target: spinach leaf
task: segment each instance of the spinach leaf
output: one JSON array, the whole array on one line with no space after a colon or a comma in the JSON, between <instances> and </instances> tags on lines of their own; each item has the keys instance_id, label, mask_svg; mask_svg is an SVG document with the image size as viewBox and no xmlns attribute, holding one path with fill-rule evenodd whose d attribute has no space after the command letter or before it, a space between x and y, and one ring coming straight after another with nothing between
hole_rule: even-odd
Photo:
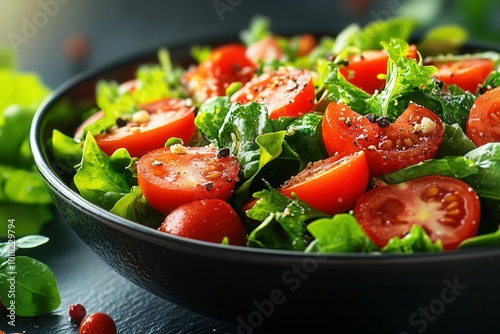
<instances>
[{"instance_id":1,"label":"spinach leaf","mask_svg":"<svg viewBox=\"0 0 500 334\"><path fill-rule=\"evenodd\" d=\"M370 252L375 250L376 246L359 225L355 217L349 214L338 214L331 218L322 218L314 221L307 225L307 229L316 240L312 242L306 250L306 252L333 253L364 252Z\"/></svg>"},{"instance_id":2,"label":"spinach leaf","mask_svg":"<svg viewBox=\"0 0 500 334\"><path fill-rule=\"evenodd\" d=\"M217 145L217 141L219 133L225 118L231 108L231 104L228 97L212 97L205 101L199 108L195 121L197 127L207 138L210 141Z\"/></svg>"},{"instance_id":3,"label":"spinach leaf","mask_svg":"<svg viewBox=\"0 0 500 334\"><path fill-rule=\"evenodd\" d=\"M58 130L53 130L52 134L51 143L49 146L51 149L55 160L60 166L69 170L73 170L75 165L77 165L81 161L82 155L82 147L81 143L74 140L75 139L64 134Z\"/></svg>"},{"instance_id":4,"label":"spinach leaf","mask_svg":"<svg viewBox=\"0 0 500 334\"><path fill-rule=\"evenodd\" d=\"M415 224L407 235L402 238L396 237L391 238L385 247L381 248L381 252L387 253L410 254L416 252L439 252L443 250L442 243L439 239L437 242L433 243L423 228L419 225Z\"/></svg>"},{"instance_id":5,"label":"spinach leaf","mask_svg":"<svg viewBox=\"0 0 500 334\"><path fill-rule=\"evenodd\" d=\"M51 269L43 263L32 258L24 256L15 256L15 262L4 261L0 266L0 279L7 284L0 285L0 297L2 301L6 306L11 304L12 296L9 292L11 284L15 284L15 310L17 315L22 316L37 316L48 313L59 307L61 300L55 276Z\"/></svg>"},{"instance_id":6,"label":"spinach leaf","mask_svg":"<svg viewBox=\"0 0 500 334\"><path fill-rule=\"evenodd\" d=\"M119 199L111 209L110 212L143 225L158 229L164 219L164 215L152 208L143 195L139 187L134 186L129 193Z\"/></svg>"},{"instance_id":7,"label":"spinach leaf","mask_svg":"<svg viewBox=\"0 0 500 334\"><path fill-rule=\"evenodd\" d=\"M108 210L111 209L117 199L116 197L111 201L109 201L109 193L125 194L129 192L131 185L130 183L133 177L130 167L132 163L132 159L125 149L119 149L110 157L100 150L92 134L88 132L83 148L83 156L74 178L74 182L81 195L87 200Z\"/></svg>"},{"instance_id":8,"label":"spinach leaf","mask_svg":"<svg viewBox=\"0 0 500 334\"><path fill-rule=\"evenodd\" d=\"M251 232L248 238L250 247L255 247L304 251L311 237L306 233L306 223L312 220L323 217L327 217L327 215L310 207L307 203L303 202L296 198L291 199L279 193L269 186L269 190L263 190L254 194L254 197L261 199L256 202L251 210L247 211L247 216L253 220L259 221L262 223Z\"/></svg>"},{"instance_id":9,"label":"spinach leaf","mask_svg":"<svg viewBox=\"0 0 500 334\"><path fill-rule=\"evenodd\" d=\"M273 132L272 124L268 117L267 107L263 104L252 102L245 105L237 103L232 105L221 126L218 137L219 148L225 147L229 148L234 156L235 155L238 161L243 168L243 180L249 180L260 168L260 148L255 139L260 135L267 133Z\"/></svg>"},{"instance_id":10,"label":"spinach leaf","mask_svg":"<svg viewBox=\"0 0 500 334\"><path fill-rule=\"evenodd\" d=\"M428 160L382 176L379 179L389 184L395 184L405 182L417 178L432 175L450 176L451 177L462 179L478 173L478 168L473 160L460 156L455 156L439 159L434 159Z\"/></svg>"},{"instance_id":11,"label":"spinach leaf","mask_svg":"<svg viewBox=\"0 0 500 334\"><path fill-rule=\"evenodd\" d=\"M293 121L287 128L285 140L289 144L291 149L295 151L301 158L305 162L317 161L328 157L322 138L322 130L321 128L323 116L317 113L308 113Z\"/></svg>"},{"instance_id":12,"label":"spinach leaf","mask_svg":"<svg viewBox=\"0 0 500 334\"><path fill-rule=\"evenodd\" d=\"M448 156L462 156L476 148L475 144L469 139L462 129L459 124L455 123L451 125L444 123L444 137L442 142L436 155L436 158L442 158Z\"/></svg>"},{"instance_id":13,"label":"spinach leaf","mask_svg":"<svg viewBox=\"0 0 500 334\"><path fill-rule=\"evenodd\" d=\"M434 99L440 103L440 108L430 109L436 112L443 122L449 124L458 123L461 128L465 130L465 126L468 118L469 113L476 99L475 95L467 91L465 91L455 85L448 86L447 89L440 89L434 81L434 87L430 86L427 87L432 87L430 95Z\"/></svg>"},{"instance_id":14,"label":"spinach leaf","mask_svg":"<svg viewBox=\"0 0 500 334\"><path fill-rule=\"evenodd\" d=\"M471 185L480 197L496 200L500 200L500 143L488 143L473 150L466 154L465 158L472 160L477 166L479 172L464 179L464 181Z\"/></svg>"},{"instance_id":15,"label":"spinach leaf","mask_svg":"<svg viewBox=\"0 0 500 334\"><path fill-rule=\"evenodd\" d=\"M464 249L483 248L500 247L500 227L497 231L487 234L485 234L469 238L460 243L458 249Z\"/></svg>"}]
</instances>

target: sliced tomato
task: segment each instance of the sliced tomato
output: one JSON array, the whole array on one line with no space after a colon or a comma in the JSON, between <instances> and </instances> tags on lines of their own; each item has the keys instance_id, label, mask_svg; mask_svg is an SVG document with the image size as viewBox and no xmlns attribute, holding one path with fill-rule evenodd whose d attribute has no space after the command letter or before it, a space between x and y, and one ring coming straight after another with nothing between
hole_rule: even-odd
<instances>
[{"instance_id":1,"label":"sliced tomato","mask_svg":"<svg viewBox=\"0 0 500 334\"><path fill-rule=\"evenodd\" d=\"M96 135L95 138L98 145L106 154L110 155L116 150L120 148L126 148L132 157L139 157L148 152L164 146L167 140L172 137L177 137L188 143L194 135L196 128L194 121L195 115L193 106L182 99L169 99L171 98L145 104L140 107L148 114L143 121L139 120L125 122L103 134ZM97 113L90 121L95 121L99 116ZM101 113L101 117L105 114Z\"/></svg>"},{"instance_id":2,"label":"sliced tomato","mask_svg":"<svg viewBox=\"0 0 500 334\"><path fill-rule=\"evenodd\" d=\"M306 202L314 208L331 215L343 212L346 212L354 207L359 197L366 191L369 178L369 174L368 165L363 150L351 155L343 157L334 156L312 164L278 188L279 192L288 197L292 198L293 194L296 194L298 198Z\"/></svg>"},{"instance_id":3,"label":"sliced tomato","mask_svg":"<svg viewBox=\"0 0 500 334\"><path fill-rule=\"evenodd\" d=\"M410 232L412 226L416 224L422 226L433 242L441 239L444 249L449 250L455 249L463 240L476 235L480 218L480 204L477 194L469 185L455 178L439 176L427 176L403 183L376 188L369 191L360 198L354 210L355 215L360 225L370 238L380 247L384 247L392 237L397 237L401 238Z\"/></svg>"},{"instance_id":4,"label":"sliced tomato","mask_svg":"<svg viewBox=\"0 0 500 334\"><path fill-rule=\"evenodd\" d=\"M339 70L349 82L362 89L368 93L372 94L383 89L386 83L386 79L379 78L379 76L387 74L387 67L389 56L385 50L367 50L357 54L353 55L348 58L346 66L344 66ZM411 45L407 57L410 59L418 59L418 54L417 49L415 45Z\"/></svg>"},{"instance_id":5,"label":"sliced tomato","mask_svg":"<svg viewBox=\"0 0 500 334\"><path fill-rule=\"evenodd\" d=\"M456 84L457 85L464 90L475 93L479 87L479 85L484 83L485 80L494 69L494 62L490 59L473 58L450 62L436 62L431 64L437 67L438 71L435 75L436 78L448 85Z\"/></svg>"},{"instance_id":6,"label":"sliced tomato","mask_svg":"<svg viewBox=\"0 0 500 334\"><path fill-rule=\"evenodd\" d=\"M246 246L246 231L243 224L237 214L227 202L217 199L207 199L205 200L200 200L181 205L168 214L161 226L158 230L171 234L188 238L217 243L221 243L226 237L229 245Z\"/></svg>"},{"instance_id":7,"label":"sliced tomato","mask_svg":"<svg viewBox=\"0 0 500 334\"><path fill-rule=\"evenodd\" d=\"M362 116L344 104L334 102L329 104L325 112L322 127L322 134L326 149L330 155L340 154L342 156L348 155L361 150L365 152L372 177L389 173L434 157L442 141L444 132L443 124L438 116L426 108L412 103L398 118L393 124L386 119L376 119Z\"/></svg>"},{"instance_id":8,"label":"sliced tomato","mask_svg":"<svg viewBox=\"0 0 500 334\"><path fill-rule=\"evenodd\" d=\"M315 89L311 73L308 70L281 68L275 71L265 72L261 75L253 79L231 97L231 102L237 102L244 104L254 101L266 104L270 119L277 119L283 116L298 117L313 110L315 97Z\"/></svg>"},{"instance_id":9,"label":"sliced tomato","mask_svg":"<svg viewBox=\"0 0 500 334\"><path fill-rule=\"evenodd\" d=\"M265 63L274 60L280 59L284 56L284 52L279 44L278 39L273 36L269 36L271 37L264 38L248 46L246 52L246 56L250 59L255 63L263 62Z\"/></svg>"},{"instance_id":10,"label":"sliced tomato","mask_svg":"<svg viewBox=\"0 0 500 334\"><path fill-rule=\"evenodd\" d=\"M232 82L241 82L244 84L254 76L255 64L246 54L246 46L239 44L227 44L213 50L209 58L192 70L186 72L183 80L189 92L197 101L201 102L210 97L217 96L224 96L226 93L226 89Z\"/></svg>"},{"instance_id":11,"label":"sliced tomato","mask_svg":"<svg viewBox=\"0 0 500 334\"><path fill-rule=\"evenodd\" d=\"M137 176L139 185L145 197L152 206L159 211L166 214L182 204L202 199L216 199L226 200L230 197L238 180L239 164L234 156L219 154L214 148L206 147L194 147L174 146L155 150L144 155L137 163Z\"/></svg>"},{"instance_id":12,"label":"sliced tomato","mask_svg":"<svg viewBox=\"0 0 500 334\"><path fill-rule=\"evenodd\" d=\"M466 135L472 140L477 147L492 142L500 142L500 87L496 88L486 92L477 99L471 108L466 126Z\"/></svg>"}]
</instances>

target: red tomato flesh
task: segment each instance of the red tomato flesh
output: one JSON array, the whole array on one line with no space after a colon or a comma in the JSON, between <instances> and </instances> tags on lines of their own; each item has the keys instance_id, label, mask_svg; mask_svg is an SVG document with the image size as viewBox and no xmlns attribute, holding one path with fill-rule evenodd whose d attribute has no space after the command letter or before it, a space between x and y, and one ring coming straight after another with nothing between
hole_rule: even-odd
<instances>
[{"instance_id":1,"label":"red tomato flesh","mask_svg":"<svg viewBox=\"0 0 500 334\"><path fill-rule=\"evenodd\" d=\"M384 247L392 237L403 237L410 232L412 225L417 224L422 226L433 242L441 239L444 250L454 250L463 240L476 235L480 219L480 205L478 197L474 190L467 184L455 178L439 176L427 176L399 184L384 186L370 190L359 199L354 211L356 217L360 225L370 238L380 247Z\"/></svg>"},{"instance_id":2,"label":"red tomato flesh","mask_svg":"<svg viewBox=\"0 0 500 334\"><path fill-rule=\"evenodd\" d=\"M367 117L362 116L343 104L334 102L329 104L325 112L322 127L323 139L327 150L330 155L340 154L342 156L348 155L361 150L365 151L372 178L404 168L434 157L443 139L444 129L443 123L438 116L426 108L415 104L410 104L406 111L402 113L394 123L380 125L378 120L374 122Z\"/></svg>"},{"instance_id":3,"label":"red tomato flesh","mask_svg":"<svg viewBox=\"0 0 500 334\"><path fill-rule=\"evenodd\" d=\"M336 156L328 158L322 161L315 162L288 181L277 190L284 195L291 198L294 193L302 200L306 202L316 209L331 215L339 213L346 212L354 207L359 197L366 191L369 178L369 174L368 165L363 151L341 158Z\"/></svg>"},{"instance_id":4,"label":"red tomato flesh","mask_svg":"<svg viewBox=\"0 0 500 334\"><path fill-rule=\"evenodd\" d=\"M163 147L169 138L174 137L182 139L184 143L188 143L194 135L196 128L194 121L195 117L194 112L195 108L182 99L167 99L153 102L141 105L141 108L149 114L147 122L128 121L124 126L119 127L117 126L106 133L96 135L95 138L98 145L106 154L111 155L119 148L126 148L132 157L140 157L146 153L155 149ZM80 138L85 127L104 117L104 113L101 111L92 116L83 123L79 127L75 133L75 138Z\"/></svg>"},{"instance_id":5,"label":"red tomato flesh","mask_svg":"<svg viewBox=\"0 0 500 334\"><path fill-rule=\"evenodd\" d=\"M228 203L218 199L208 199L191 202L183 205L175 209L168 215L159 229L160 231L175 235L193 239L217 243L221 243L227 237L229 245L246 246L246 231L243 224L237 214Z\"/></svg>"},{"instance_id":6,"label":"red tomato flesh","mask_svg":"<svg viewBox=\"0 0 500 334\"><path fill-rule=\"evenodd\" d=\"M477 147L492 142L500 142L500 86L485 93L478 98L473 105L470 111L466 127L466 135L472 140Z\"/></svg>"},{"instance_id":7,"label":"red tomato flesh","mask_svg":"<svg viewBox=\"0 0 500 334\"><path fill-rule=\"evenodd\" d=\"M203 101L210 97L217 96L225 96L226 89L232 82L241 82L244 84L254 76L255 64L246 54L246 46L239 44L227 44L213 50L209 58L205 61L201 63L193 70L186 72L183 79L190 94L198 101Z\"/></svg>"},{"instance_id":8,"label":"red tomato flesh","mask_svg":"<svg viewBox=\"0 0 500 334\"><path fill-rule=\"evenodd\" d=\"M276 119L283 116L298 117L313 110L315 98L315 88L313 82L311 73L306 70L281 68L275 71L267 72L253 79L231 97L231 102L237 102L244 104L253 101L263 103L267 106L269 118Z\"/></svg>"},{"instance_id":9,"label":"red tomato flesh","mask_svg":"<svg viewBox=\"0 0 500 334\"><path fill-rule=\"evenodd\" d=\"M476 93L479 85L483 83L488 76L494 69L494 64L492 60L488 59L479 59L468 59L452 62L444 62L434 63L433 65L437 67L439 72L435 74L436 78L448 85L456 84L457 85L464 90Z\"/></svg>"},{"instance_id":10,"label":"red tomato flesh","mask_svg":"<svg viewBox=\"0 0 500 334\"><path fill-rule=\"evenodd\" d=\"M180 205L202 199L218 199L227 200L231 195L238 180L239 164L234 156L224 156L218 157L218 153L214 148L204 147L186 147L182 146L174 148L170 147L155 150L144 155L137 163L137 172L138 184L149 203L160 212L167 214Z\"/></svg>"}]
</instances>

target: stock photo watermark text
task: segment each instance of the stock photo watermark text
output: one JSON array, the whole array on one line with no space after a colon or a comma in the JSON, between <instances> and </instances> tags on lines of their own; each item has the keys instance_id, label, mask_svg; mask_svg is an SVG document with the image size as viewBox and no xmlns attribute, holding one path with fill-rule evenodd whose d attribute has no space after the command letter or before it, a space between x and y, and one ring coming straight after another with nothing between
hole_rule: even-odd
<instances>
[{"instance_id":1,"label":"stock photo watermark text","mask_svg":"<svg viewBox=\"0 0 500 334\"><path fill-rule=\"evenodd\" d=\"M72 1L70 0L39 0L38 3L39 8L35 13L29 16L23 16L20 20L20 28L17 32L12 31L7 33L7 38L13 50L17 53L19 52L20 45L28 44L30 40L36 37L40 30L50 22L50 19L55 17L59 13L61 5L65 5Z\"/></svg>"},{"instance_id":2,"label":"stock photo watermark text","mask_svg":"<svg viewBox=\"0 0 500 334\"><path fill-rule=\"evenodd\" d=\"M8 289L7 297L9 301L6 306L7 310L8 325L15 327L16 319L16 274L17 276L16 267L16 261L15 257L16 249L15 221L16 219L8 219L7 250L7 275L6 282Z\"/></svg>"},{"instance_id":3,"label":"stock photo watermark text","mask_svg":"<svg viewBox=\"0 0 500 334\"><path fill-rule=\"evenodd\" d=\"M411 314L408 319L408 324L415 329L417 333L423 333L428 328L429 324L437 320L438 316L445 312L446 306L456 301L456 299L469 287L459 283L457 276L451 281L446 279L442 282L445 286L441 291L439 297L431 300L428 305L419 307L416 311ZM410 334L410 331L402 331L398 334Z\"/></svg>"}]
</instances>

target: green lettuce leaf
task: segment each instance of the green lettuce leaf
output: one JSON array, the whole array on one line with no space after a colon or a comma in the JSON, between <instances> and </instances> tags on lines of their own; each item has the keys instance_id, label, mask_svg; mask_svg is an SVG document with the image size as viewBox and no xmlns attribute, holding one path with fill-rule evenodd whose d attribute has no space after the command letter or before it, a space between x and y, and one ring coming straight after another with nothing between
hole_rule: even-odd
<instances>
[{"instance_id":1,"label":"green lettuce leaf","mask_svg":"<svg viewBox=\"0 0 500 334\"><path fill-rule=\"evenodd\" d=\"M74 178L74 182L78 190L83 197L91 202L108 210L111 209L117 200L129 192L132 186L133 174L129 167L132 165L132 159L125 149L119 149L110 157L100 150L92 134L88 133L84 143L82 160L78 167L77 172Z\"/></svg>"},{"instance_id":2,"label":"green lettuce leaf","mask_svg":"<svg viewBox=\"0 0 500 334\"><path fill-rule=\"evenodd\" d=\"M253 220L259 221L262 223L250 233L248 239L250 247L254 247L303 251L311 240L311 236L307 233L306 226L307 223L318 218L327 217L327 215L310 207L308 204L296 198L291 199L282 195L270 187L269 190L265 189L254 194L254 197L259 199L251 209L247 211L247 216Z\"/></svg>"},{"instance_id":3,"label":"green lettuce leaf","mask_svg":"<svg viewBox=\"0 0 500 334\"><path fill-rule=\"evenodd\" d=\"M143 195L139 187L134 186L129 193L120 198L111 209L110 212L143 225L151 227L156 229L159 228L165 216L152 208Z\"/></svg>"},{"instance_id":4,"label":"green lettuce leaf","mask_svg":"<svg viewBox=\"0 0 500 334\"><path fill-rule=\"evenodd\" d=\"M307 229L316 240L310 244L306 251L308 252L331 253L366 252L371 252L376 250L376 246L359 225L355 217L349 214L339 214L331 218L322 218L314 221L307 225Z\"/></svg>"},{"instance_id":5,"label":"green lettuce leaf","mask_svg":"<svg viewBox=\"0 0 500 334\"><path fill-rule=\"evenodd\" d=\"M391 238L385 247L381 248L381 252L387 253L410 254L416 252L439 252L443 251L442 243L439 239L437 242L433 243L423 228L419 225L414 224L407 235L402 238L396 237Z\"/></svg>"}]
</instances>

